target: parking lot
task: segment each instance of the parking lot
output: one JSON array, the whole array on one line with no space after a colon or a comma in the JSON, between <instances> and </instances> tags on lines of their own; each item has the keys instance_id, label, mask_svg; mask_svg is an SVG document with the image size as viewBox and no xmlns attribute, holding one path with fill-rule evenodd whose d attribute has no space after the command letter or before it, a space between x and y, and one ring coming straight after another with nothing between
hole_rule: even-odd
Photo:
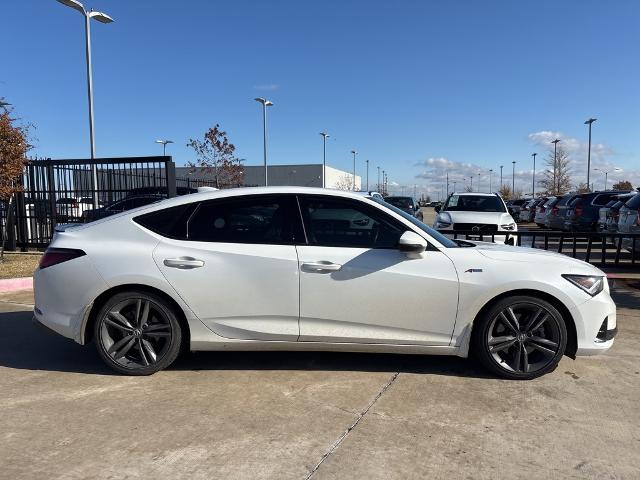
<instances>
[{"instance_id":1,"label":"parking lot","mask_svg":"<svg viewBox=\"0 0 640 480\"><path fill-rule=\"evenodd\" d=\"M555 372L529 383L491 379L471 361L456 358L389 355L322 353L200 353L183 356L172 368L150 377L124 377L109 372L91 347L85 348L39 329L31 323L32 291L0 295L0 459L0 478L226 478L531 478L639 478L637 454L640 449L640 352L640 291L633 284L615 283L614 289L619 308L619 338L605 356L563 360Z\"/></svg>"}]
</instances>

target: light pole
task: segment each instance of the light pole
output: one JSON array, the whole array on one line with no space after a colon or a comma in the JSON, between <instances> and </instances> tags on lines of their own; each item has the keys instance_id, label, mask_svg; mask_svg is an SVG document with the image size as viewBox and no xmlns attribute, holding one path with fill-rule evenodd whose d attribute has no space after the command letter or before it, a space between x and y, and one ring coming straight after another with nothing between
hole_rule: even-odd
<instances>
[{"instance_id":1,"label":"light pole","mask_svg":"<svg viewBox=\"0 0 640 480\"><path fill-rule=\"evenodd\" d=\"M154 142L163 145L163 156L166 156L166 145L168 144L175 143L171 140L161 139L157 140Z\"/></svg>"},{"instance_id":2,"label":"light pole","mask_svg":"<svg viewBox=\"0 0 640 480\"><path fill-rule=\"evenodd\" d=\"M591 145L591 137L592 123L596 121L598 119L594 118L590 118L583 123L588 125L588 154L587 177L587 188L589 188L590 176L590 167Z\"/></svg>"},{"instance_id":3,"label":"light pole","mask_svg":"<svg viewBox=\"0 0 640 480\"><path fill-rule=\"evenodd\" d=\"M380 166L377 166L377 191L380 192Z\"/></svg>"},{"instance_id":4,"label":"light pole","mask_svg":"<svg viewBox=\"0 0 640 480\"><path fill-rule=\"evenodd\" d=\"M478 176L477 187L478 192L480 192L480 186L481 172L478 172Z\"/></svg>"},{"instance_id":5,"label":"light pole","mask_svg":"<svg viewBox=\"0 0 640 480\"><path fill-rule=\"evenodd\" d=\"M605 186L604 191L608 190L607 189L608 177L608 173L612 172L613 171L621 171L621 169L617 167L614 167L613 170L606 171L598 168L595 168L594 171L600 171L600 172L605 174Z\"/></svg>"},{"instance_id":6,"label":"light pole","mask_svg":"<svg viewBox=\"0 0 640 480\"><path fill-rule=\"evenodd\" d=\"M353 155L353 191L357 190L356 189L356 155L359 153L355 150L350 151Z\"/></svg>"},{"instance_id":7,"label":"light pole","mask_svg":"<svg viewBox=\"0 0 640 480\"><path fill-rule=\"evenodd\" d=\"M382 189L380 193L383 195L385 195L386 192L384 191L385 185L385 180L386 174L385 170L382 170Z\"/></svg>"},{"instance_id":8,"label":"light pole","mask_svg":"<svg viewBox=\"0 0 640 480\"><path fill-rule=\"evenodd\" d=\"M515 199L515 167L516 161L512 161L513 168L512 173L512 189L511 194Z\"/></svg>"},{"instance_id":9,"label":"light pole","mask_svg":"<svg viewBox=\"0 0 640 480\"><path fill-rule=\"evenodd\" d=\"M368 159L364 162L366 162L366 191L369 191L369 161Z\"/></svg>"},{"instance_id":10,"label":"light pole","mask_svg":"<svg viewBox=\"0 0 640 480\"><path fill-rule=\"evenodd\" d=\"M91 160L95 159L94 117L93 114L93 91L90 34L90 21L92 18L100 22L105 24L113 22L113 19L108 15L104 13L93 11L87 12L82 3L76 0L57 0L62 4L72 8L82 13L85 19L85 48L87 76L87 86L89 110L89 122L90 142ZM98 208L97 175L97 167L95 163L92 163L92 179L93 201L94 210Z\"/></svg>"},{"instance_id":11,"label":"light pole","mask_svg":"<svg viewBox=\"0 0 640 480\"><path fill-rule=\"evenodd\" d=\"M448 169L446 172L446 196L448 199L449 191L449 184Z\"/></svg>"},{"instance_id":12,"label":"light pole","mask_svg":"<svg viewBox=\"0 0 640 480\"><path fill-rule=\"evenodd\" d=\"M553 189L556 189L556 177L560 176L557 173L557 143L561 140L556 138L555 140L550 143L554 143L554 162L553 181L554 179ZM558 188L556 193L559 193L559 188ZM558 185L560 181L559 177L558 180ZM554 193L553 191L552 189L552 193Z\"/></svg>"},{"instance_id":13,"label":"light pole","mask_svg":"<svg viewBox=\"0 0 640 480\"><path fill-rule=\"evenodd\" d=\"M323 161L322 182L322 188L326 188L325 180L326 160L326 139L330 137L330 135L325 131L321 132L320 133L320 134L323 138Z\"/></svg>"},{"instance_id":14,"label":"light pole","mask_svg":"<svg viewBox=\"0 0 640 480\"><path fill-rule=\"evenodd\" d=\"M500 188L502 188L503 184L503 165L501 165L500 168Z\"/></svg>"},{"instance_id":15,"label":"light pole","mask_svg":"<svg viewBox=\"0 0 640 480\"><path fill-rule=\"evenodd\" d=\"M262 104L263 114L263 148L264 170L264 183L266 187L268 184L267 158L267 126L266 107L273 106L273 102L270 101L264 98L259 97L254 99L256 101Z\"/></svg>"},{"instance_id":16,"label":"light pole","mask_svg":"<svg viewBox=\"0 0 640 480\"><path fill-rule=\"evenodd\" d=\"M471 175L470 178L470 186L472 192L473 190L473 175Z\"/></svg>"},{"instance_id":17,"label":"light pole","mask_svg":"<svg viewBox=\"0 0 640 480\"><path fill-rule=\"evenodd\" d=\"M535 179L536 159L537 153L532 153L533 161L533 167L532 186L532 199L536 198L535 197Z\"/></svg>"},{"instance_id":18,"label":"light pole","mask_svg":"<svg viewBox=\"0 0 640 480\"><path fill-rule=\"evenodd\" d=\"M491 193L492 189L492 175L493 169L490 169L489 172L489 193Z\"/></svg>"}]
</instances>

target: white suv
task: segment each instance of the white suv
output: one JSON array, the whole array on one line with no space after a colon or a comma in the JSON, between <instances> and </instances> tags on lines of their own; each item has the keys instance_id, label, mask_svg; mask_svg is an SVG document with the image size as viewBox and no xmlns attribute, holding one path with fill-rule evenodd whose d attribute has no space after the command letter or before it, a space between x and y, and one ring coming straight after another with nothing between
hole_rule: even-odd
<instances>
[{"instance_id":1,"label":"white suv","mask_svg":"<svg viewBox=\"0 0 640 480\"><path fill-rule=\"evenodd\" d=\"M516 222L510 214L502 198L498 194L480 193L457 193L453 192L447 199L441 208L435 207L438 214L434 223L434 228L441 231L469 231L481 233L484 239L491 240L490 234L495 242L504 243L506 235L494 235L497 232L513 233L517 231Z\"/></svg>"}]
</instances>

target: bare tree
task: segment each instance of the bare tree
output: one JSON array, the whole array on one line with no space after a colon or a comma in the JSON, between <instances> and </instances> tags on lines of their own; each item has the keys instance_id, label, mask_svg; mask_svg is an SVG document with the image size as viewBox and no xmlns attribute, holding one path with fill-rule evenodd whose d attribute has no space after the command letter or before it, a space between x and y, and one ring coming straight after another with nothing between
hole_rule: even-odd
<instances>
[{"instance_id":1,"label":"bare tree","mask_svg":"<svg viewBox=\"0 0 640 480\"><path fill-rule=\"evenodd\" d=\"M542 173L542 179L537 183L544 189L544 193L548 195L563 195L571 190L570 163L570 159L568 154L562 146L558 145L556 154L554 157L554 150L550 149L547 156L546 164L546 168Z\"/></svg>"},{"instance_id":2,"label":"bare tree","mask_svg":"<svg viewBox=\"0 0 640 480\"><path fill-rule=\"evenodd\" d=\"M507 183L503 184L499 190L500 195L504 200L508 200L512 199L512 191L510 186Z\"/></svg>"},{"instance_id":3,"label":"bare tree","mask_svg":"<svg viewBox=\"0 0 640 480\"><path fill-rule=\"evenodd\" d=\"M202 141L194 139L190 139L188 146L195 150L197 157L196 162L188 162L187 165L194 171L198 168L202 168L208 174L213 175L216 188L224 188L237 187L241 185L243 180L243 175L242 160L235 157L235 145L229 142L226 131L221 131L219 123L205 133Z\"/></svg>"},{"instance_id":4,"label":"bare tree","mask_svg":"<svg viewBox=\"0 0 640 480\"><path fill-rule=\"evenodd\" d=\"M335 189L349 191L347 190L352 190L353 184L352 176L347 174L345 174L340 177L339 177L334 186Z\"/></svg>"},{"instance_id":5,"label":"bare tree","mask_svg":"<svg viewBox=\"0 0 640 480\"><path fill-rule=\"evenodd\" d=\"M575 186L575 192L578 193L586 193L590 192L590 189L586 182L581 182Z\"/></svg>"},{"instance_id":6,"label":"bare tree","mask_svg":"<svg viewBox=\"0 0 640 480\"><path fill-rule=\"evenodd\" d=\"M19 179L23 172L26 161L26 153L33 147L29 143L30 124L22 125L17 123L17 119L11 117L11 111L3 105L0 115L0 202L6 202L7 213L3 227L2 240L0 248L0 259L3 259L5 242L8 231L8 227L12 225L13 201L16 193L22 191Z\"/></svg>"}]
</instances>

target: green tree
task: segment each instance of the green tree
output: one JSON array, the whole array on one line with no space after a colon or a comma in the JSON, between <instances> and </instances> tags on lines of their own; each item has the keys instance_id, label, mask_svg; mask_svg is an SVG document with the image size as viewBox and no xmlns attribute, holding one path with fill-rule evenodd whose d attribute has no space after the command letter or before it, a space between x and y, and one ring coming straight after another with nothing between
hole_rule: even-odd
<instances>
[{"instance_id":1,"label":"green tree","mask_svg":"<svg viewBox=\"0 0 640 480\"><path fill-rule=\"evenodd\" d=\"M613 191L614 190L633 190L633 186L632 186L631 182L630 182L626 180L622 180L624 181L619 181L612 186Z\"/></svg>"}]
</instances>

